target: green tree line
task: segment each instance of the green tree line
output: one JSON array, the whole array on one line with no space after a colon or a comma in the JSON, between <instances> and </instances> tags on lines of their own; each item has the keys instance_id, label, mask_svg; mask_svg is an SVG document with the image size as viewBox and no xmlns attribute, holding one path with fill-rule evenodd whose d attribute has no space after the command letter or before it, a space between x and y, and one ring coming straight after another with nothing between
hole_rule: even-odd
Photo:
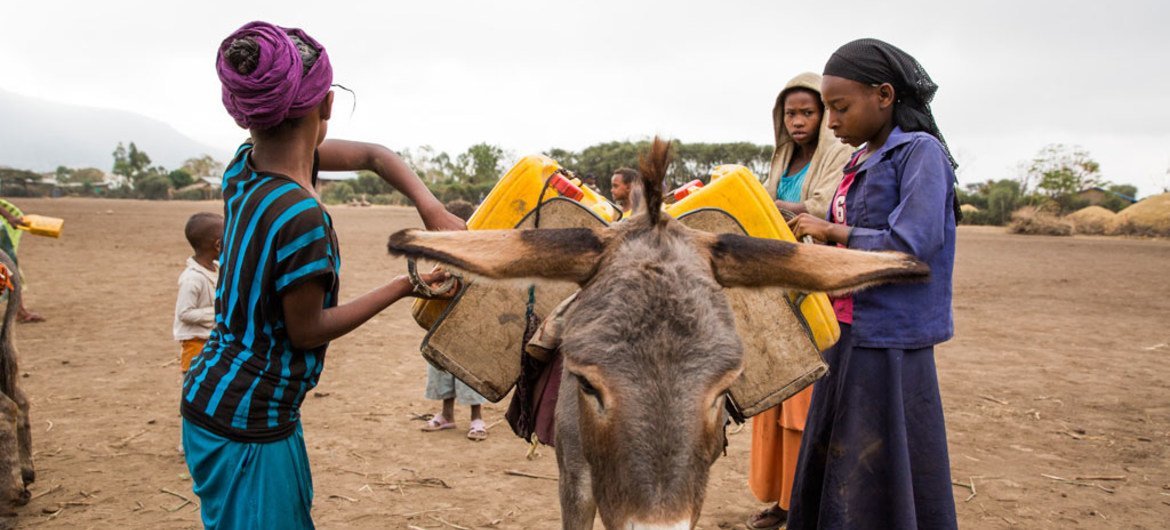
<instances>
[{"instance_id":1,"label":"green tree line","mask_svg":"<svg viewBox=\"0 0 1170 530\"><path fill-rule=\"evenodd\" d=\"M1057 214L1067 214L1090 205L1088 199L1082 198L1079 192L1096 187L1106 190L1105 199L1098 205L1116 212L1132 204L1123 197L1136 198L1137 189L1134 185L1109 183L1101 173L1100 166L1083 147L1060 144L1052 144L1043 148L1030 160L1020 164L1017 177L1013 179L993 180L969 184L957 191L960 204L965 205L964 224L1003 225L1009 223L1012 212L1024 206L1036 206Z\"/></svg>"}]
</instances>

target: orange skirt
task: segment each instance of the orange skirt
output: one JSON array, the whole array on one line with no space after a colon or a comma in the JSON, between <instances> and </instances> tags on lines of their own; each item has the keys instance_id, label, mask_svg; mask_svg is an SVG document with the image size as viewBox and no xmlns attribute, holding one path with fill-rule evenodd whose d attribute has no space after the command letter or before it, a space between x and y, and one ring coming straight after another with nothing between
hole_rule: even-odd
<instances>
[{"instance_id":1,"label":"orange skirt","mask_svg":"<svg viewBox=\"0 0 1170 530\"><path fill-rule=\"evenodd\" d=\"M181 372L186 373L189 369L193 358L199 354L207 341L204 339L189 339L181 341L181 351L180 360Z\"/></svg>"},{"instance_id":2,"label":"orange skirt","mask_svg":"<svg viewBox=\"0 0 1170 530\"><path fill-rule=\"evenodd\" d=\"M760 501L777 503L784 510L788 510L803 430L811 401L812 385L777 406L754 416L752 420L752 443L750 459L749 486L752 492Z\"/></svg>"}]
</instances>

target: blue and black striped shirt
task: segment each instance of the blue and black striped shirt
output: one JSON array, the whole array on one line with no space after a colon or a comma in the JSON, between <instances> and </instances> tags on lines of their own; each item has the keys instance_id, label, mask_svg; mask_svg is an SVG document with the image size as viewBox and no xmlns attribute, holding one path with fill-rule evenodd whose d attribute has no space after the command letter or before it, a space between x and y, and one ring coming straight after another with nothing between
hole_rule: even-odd
<instances>
[{"instance_id":1,"label":"blue and black striped shirt","mask_svg":"<svg viewBox=\"0 0 1170 530\"><path fill-rule=\"evenodd\" d=\"M216 326L200 355L195 360L184 382L181 409L183 417L199 426L233 440L251 442L277 441L293 433L299 420L299 408L307 392L316 385L323 366L326 346L306 351L293 347L287 333L280 295L311 279L327 283L326 309L337 304L340 258L331 219L316 197L288 177L255 170L250 161L251 143L244 143L225 172L223 182L225 221L218 287L216 293Z\"/></svg>"}]
</instances>

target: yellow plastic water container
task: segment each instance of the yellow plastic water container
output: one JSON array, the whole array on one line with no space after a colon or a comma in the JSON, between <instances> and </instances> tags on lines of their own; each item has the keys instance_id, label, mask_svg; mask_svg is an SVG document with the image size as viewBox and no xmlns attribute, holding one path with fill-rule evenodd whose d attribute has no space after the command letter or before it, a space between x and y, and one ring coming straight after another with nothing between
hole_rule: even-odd
<instances>
[{"instance_id":1,"label":"yellow plastic water container","mask_svg":"<svg viewBox=\"0 0 1170 530\"><path fill-rule=\"evenodd\" d=\"M504 175L469 219L467 225L470 230L513 229L535 208L544 191L543 201L562 196L579 201L608 224L617 216L615 210L606 199L586 186L582 186L579 180L558 174L562 167L555 161L542 155L531 155L523 158ZM415 319L424 329L429 329L449 303L445 300L419 300L414 301L412 309Z\"/></svg>"},{"instance_id":2,"label":"yellow plastic water container","mask_svg":"<svg viewBox=\"0 0 1170 530\"><path fill-rule=\"evenodd\" d=\"M55 238L59 238L62 231L64 220L59 218L50 217L30 214L31 215L24 215L23 218L26 224L17 226L19 229L28 231L30 234Z\"/></svg>"},{"instance_id":3,"label":"yellow plastic water container","mask_svg":"<svg viewBox=\"0 0 1170 530\"><path fill-rule=\"evenodd\" d=\"M701 187L690 186L686 196L665 208L668 213L677 218L694 211L706 208L712 208L725 211L737 220L749 236L795 242L795 238L779 211L756 176L745 167L738 165L721 165L713 170L710 183ZM804 296L798 293L790 293L792 300L799 303L800 311L810 330L817 348L822 351L835 344L840 335L840 329L830 301L825 293L810 293Z\"/></svg>"},{"instance_id":4,"label":"yellow plastic water container","mask_svg":"<svg viewBox=\"0 0 1170 530\"><path fill-rule=\"evenodd\" d=\"M545 182L562 168L556 161L542 155L531 155L523 158L503 176L468 221L468 228L472 230L507 229L513 228L530 212L534 209L544 188L544 201L559 196L566 195L589 207L608 223L613 221L613 214L602 215L607 209L597 205L602 204L608 207L608 201L589 188L565 178L580 194L579 198L565 193L552 184L545 189Z\"/></svg>"}]
</instances>

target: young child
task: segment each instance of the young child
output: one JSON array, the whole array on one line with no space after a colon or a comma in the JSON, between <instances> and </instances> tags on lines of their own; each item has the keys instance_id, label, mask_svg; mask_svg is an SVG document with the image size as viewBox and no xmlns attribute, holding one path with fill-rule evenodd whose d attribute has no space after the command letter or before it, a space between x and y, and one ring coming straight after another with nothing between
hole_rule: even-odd
<instances>
[{"instance_id":1,"label":"young child","mask_svg":"<svg viewBox=\"0 0 1170 530\"><path fill-rule=\"evenodd\" d=\"M485 422L482 418L482 406L487 400L457 378L452 374L427 363L427 382L424 396L428 400L442 400L442 411L428 420L421 430L425 432L432 432L457 428L454 419L454 407L456 402L470 407L470 419L469 430L466 435L469 440L478 441L486 440L488 433ZM460 200L447 203L446 209L466 222L474 212L474 207L469 203Z\"/></svg>"},{"instance_id":2,"label":"young child","mask_svg":"<svg viewBox=\"0 0 1170 530\"><path fill-rule=\"evenodd\" d=\"M340 256L332 221L313 186L317 170L371 170L413 200L427 228L458 229L466 226L443 208L402 160L381 145L324 140L333 104L331 64L323 46L300 30L253 21L227 37L219 47L216 63L226 111L253 136L238 149L223 178L225 225L216 300L216 324L205 347L186 375L181 403L184 449L195 492L201 499L202 523L208 528L312 528L312 480L300 418L300 406L321 375L327 347L331 341L346 334L414 290L404 275L346 304L338 303ZM423 275L426 282L442 282L444 274Z\"/></svg>"},{"instance_id":3,"label":"young child","mask_svg":"<svg viewBox=\"0 0 1170 530\"><path fill-rule=\"evenodd\" d=\"M621 209L622 213L629 213L632 209L630 194L632 183L639 181L640 175L637 170L623 167L615 170L611 178L611 194L614 201Z\"/></svg>"},{"instance_id":4,"label":"young child","mask_svg":"<svg viewBox=\"0 0 1170 530\"><path fill-rule=\"evenodd\" d=\"M860 250L893 250L910 253L930 265L931 279L923 284L882 286L833 300L842 333L838 344L824 353L830 373L815 384L798 461L789 521L789 528L921 528L944 529L957 527L944 422L934 358L934 345L952 338L952 274L955 249L954 164L928 106L938 88L913 57L880 40L863 39L841 46L826 63L821 93L828 111L829 128L846 143L861 148L851 159L830 205L829 221L804 213L791 222L794 233Z\"/></svg>"},{"instance_id":5,"label":"young child","mask_svg":"<svg viewBox=\"0 0 1170 530\"><path fill-rule=\"evenodd\" d=\"M17 227L26 225L23 212L17 206L6 200L0 198L0 217L4 222L3 230L0 230L0 250L6 253L13 263L17 265L17 270L12 272L19 275L23 278L17 253L20 244L22 233ZM44 322L45 318L36 312L26 309L22 297L18 311L17 321L23 323L35 323ZM26 282L23 287L26 293L28 286Z\"/></svg>"},{"instance_id":6,"label":"young child","mask_svg":"<svg viewBox=\"0 0 1170 530\"><path fill-rule=\"evenodd\" d=\"M187 240L195 253L186 260L186 268L180 276L178 282L179 288L175 309L175 317L173 327L174 339L180 343L180 368L184 375L189 370L192 359L201 352L215 323L215 291L219 267L217 261L221 247L224 224L223 215L207 212L193 214L187 221L184 232Z\"/></svg>"}]
</instances>

